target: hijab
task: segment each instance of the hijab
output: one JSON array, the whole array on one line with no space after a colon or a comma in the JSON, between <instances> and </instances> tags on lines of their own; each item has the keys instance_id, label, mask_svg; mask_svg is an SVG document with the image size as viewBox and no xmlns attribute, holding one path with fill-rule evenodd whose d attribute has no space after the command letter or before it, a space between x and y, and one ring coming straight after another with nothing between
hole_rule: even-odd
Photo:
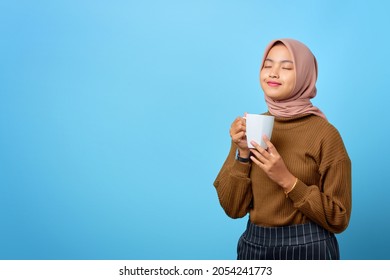
<instances>
[{"instance_id":1,"label":"hijab","mask_svg":"<svg viewBox=\"0 0 390 280\"><path fill-rule=\"evenodd\" d=\"M297 40L291 39L277 39L279 40L274 40L269 43L265 50L261 66L262 69L266 58L270 50L275 44L279 42L286 46L292 56L296 74L295 86L290 95L287 99L277 101L265 95L265 100L268 106L268 109L271 114L277 117L291 117L306 114L313 114L326 119L325 115L309 101L316 96L317 89L316 88L316 82L318 74L317 62L315 57L307 46Z\"/></svg>"}]
</instances>

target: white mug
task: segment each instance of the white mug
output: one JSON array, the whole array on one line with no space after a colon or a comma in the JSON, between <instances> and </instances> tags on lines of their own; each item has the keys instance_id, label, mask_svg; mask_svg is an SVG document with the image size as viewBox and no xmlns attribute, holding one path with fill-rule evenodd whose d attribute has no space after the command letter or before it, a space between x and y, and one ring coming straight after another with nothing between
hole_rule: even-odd
<instances>
[{"instance_id":1,"label":"white mug","mask_svg":"<svg viewBox=\"0 0 390 280\"><path fill-rule=\"evenodd\" d=\"M251 141L255 141L259 144L265 149L268 147L262 138L264 134L270 139L271 139L274 122L274 116L255 114L247 114L245 118L246 118L246 133L248 148L254 148L252 144L250 144Z\"/></svg>"}]
</instances>

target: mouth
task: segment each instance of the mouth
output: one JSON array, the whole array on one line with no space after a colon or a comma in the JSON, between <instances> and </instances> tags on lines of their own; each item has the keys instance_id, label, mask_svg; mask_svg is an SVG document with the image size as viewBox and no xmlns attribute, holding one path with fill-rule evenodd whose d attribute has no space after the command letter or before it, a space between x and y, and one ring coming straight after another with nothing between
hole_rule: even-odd
<instances>
[{"instance_id":1,"label":"mouth","mask_svg":"<svg viewBox=\"0 0 390 280\"><path fill-rule=\"evenodd\" d=\"M271 87L277 87L281 85L281 83L273 81L268 81L267 84Z\"/></svg>"}]
</instances>

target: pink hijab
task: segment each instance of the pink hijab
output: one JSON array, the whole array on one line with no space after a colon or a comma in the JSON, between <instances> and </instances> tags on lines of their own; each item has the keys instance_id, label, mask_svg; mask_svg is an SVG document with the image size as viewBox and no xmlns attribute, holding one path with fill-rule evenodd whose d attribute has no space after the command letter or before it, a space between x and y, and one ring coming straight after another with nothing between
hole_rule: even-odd
<instances>
[{"instance_id":1,"label":"pink hijab","mask_svg":"<svg viewBox=\"0 0 390 280\"><path fill-rule=\"evenodd\" d=\"M314 114L326 119L325 115L316 107L311 103L310 99L315 97L317 91L316 86L317 74L318 76L317 62L315 57L309 49L309 48L299 41L292 39L279 39L270 42L265 50L263 59L261 65L261 69L263 68L264 62L271 48L278 42L283 43L291 53L296 71L296 79L295 86L289 97L286 100L276 101L265 95L265 99L270 113L277 117L289 117L306 114Z\"/></svg>"}]
</instances>

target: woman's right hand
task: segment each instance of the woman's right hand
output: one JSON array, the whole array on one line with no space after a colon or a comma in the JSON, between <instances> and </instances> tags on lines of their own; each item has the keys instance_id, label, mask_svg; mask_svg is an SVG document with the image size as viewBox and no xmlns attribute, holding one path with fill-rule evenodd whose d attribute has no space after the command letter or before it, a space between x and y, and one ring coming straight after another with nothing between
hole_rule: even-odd
<instances>
[{"instance_id":1,"label":"woman's right hand","mask_svg":"<svg viewBox=\"0 0 390 280\"><path fill-rule=\"evenodd\" d=\"M250 151L247 144L246 131L246 119L242 117L237 117L232 124L230 128L230 135L232 139L232 140L238 147L240 157L247 158L249 158L250 152Z\"/></svg>"}]
</instances>

